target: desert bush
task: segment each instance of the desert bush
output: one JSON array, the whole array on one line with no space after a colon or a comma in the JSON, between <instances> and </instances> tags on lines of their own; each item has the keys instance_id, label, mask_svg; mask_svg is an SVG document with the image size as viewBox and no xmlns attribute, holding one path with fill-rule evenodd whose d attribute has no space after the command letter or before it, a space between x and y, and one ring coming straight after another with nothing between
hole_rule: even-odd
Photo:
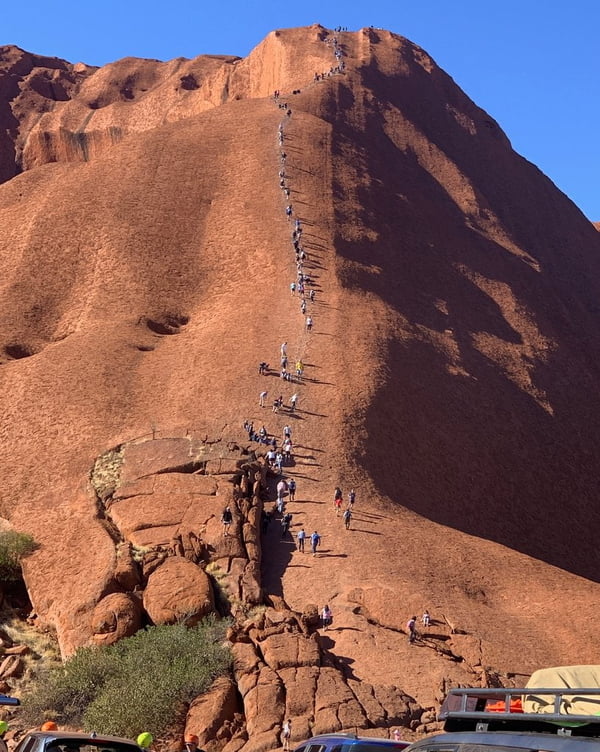
<instances>
[{"instance_id":1,"label":"desert bush","mask_svg":"<svg viewBox=\"0 0 600 752\"><path fill-rule=\"evenodd\" d=\"M41 677L37 688L22 704L27 721L33 724L50 717L68 725L81 726L87 731L133 737L144 730L160 736L184 712L192 699L206 691L214 678L228 671L231 661L229 650L223 645L226 622L208 619L191 629L181 625L151 627L108 647L82 648L61 667Z\"/></svg>"},{"instance_id":2,"label":"desert bush","mask_svg":"<svg viewBox=\"0 0 600 752\"><path fill-rule=\"evenodd\" d=\"M21 579L21 559L34 551L36 547L34 540L30 535L11 530L8 530L0 533L0 582L13 582Z\"/></svg>"}]
</instances>

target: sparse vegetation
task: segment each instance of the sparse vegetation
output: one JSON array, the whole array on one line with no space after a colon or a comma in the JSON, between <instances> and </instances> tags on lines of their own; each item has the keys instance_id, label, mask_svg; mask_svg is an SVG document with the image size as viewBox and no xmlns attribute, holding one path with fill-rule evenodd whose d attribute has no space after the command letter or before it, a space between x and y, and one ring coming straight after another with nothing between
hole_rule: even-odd
<instances>
[{"instance_id":1,"label":"sparse vegetation","mask_svg":"<svg viewBox=\"0 0 600 752\"><path fill-rule=\"evenodd\" d=\"M91 473L91 482L98 497L103 502L110 497L117 487L120 475L121 467L123 460L123 448L120 446L106 452L97 458Z\"/></svg>"},{"instance_id":2,"label":"sparse vegetation","mask_svg":"<svg viewBox=\"0 0 600 752\"><path fill-rule=\"evenodd\" d=\"M51 671L39 681L37 689L22 704L27 722L37 724L45 718L53 718L64 724L83 726L86 730L132 737L145 730L158 736L166 730L194 697L206 691L213 679L227 671L231 663L230 653L223 643L227 622L208 619L191 629L181 625L152 627L109 647L81 649L59 669Z\"/></svg>"},{"instance_id":3,"label":"sparse vegetation","mask_svg":"<svg viewBox=\"0 0 600 752\"><path fill-rule=\"evenodd\" d=\"M21 562L22 558L32 553L36 547L35 541L30 535L11 530L0 532L0 583L8 583L17 581L21 579Z\"/></svg>"},{"instance_id":4,"label":"sparse vegetation","mask_svg":"<svg viewBox=\"0 0 600 752\"><path fill-rule=\"evenodd\" d=\"M143 561L144 556L152 551L154 549L150 546L140 546L132 545L131 550L131 556L134 561L139 563Z\"/></svg>"}]
</instances>

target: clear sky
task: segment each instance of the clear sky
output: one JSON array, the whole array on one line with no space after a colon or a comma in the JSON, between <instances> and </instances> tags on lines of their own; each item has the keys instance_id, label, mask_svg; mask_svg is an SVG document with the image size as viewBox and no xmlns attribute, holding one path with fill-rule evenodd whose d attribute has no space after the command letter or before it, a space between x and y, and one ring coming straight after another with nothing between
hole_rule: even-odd
<instances>
[{"instance_id":1,"label":"clear sky","mask_svg":"<svg viewBox=\"0 0 600 752\"><path fill-rule=\"evenodd\" d=\"M31 52L101 65L129 55L163 60L207 54L245 55L273 29L320 23L327 27L342 25L354 30L371 25L386 28L419 43L477 104L490 113L506 132L516 150L539 167L591 220L600 221L600 136L600 0L345 0L320 1L252 0L106 0L63 4L37 0L21 3L5 0L0 15L0 44L15 44Z\"/></svg>"}]
</instances>

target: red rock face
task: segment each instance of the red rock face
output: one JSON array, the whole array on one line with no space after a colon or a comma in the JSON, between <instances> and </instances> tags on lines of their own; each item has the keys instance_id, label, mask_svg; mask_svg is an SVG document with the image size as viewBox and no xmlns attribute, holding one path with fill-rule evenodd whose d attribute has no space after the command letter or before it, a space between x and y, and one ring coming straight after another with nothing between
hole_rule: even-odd
<instances>
[{"instance_id":1,"label":"red rock face","mask_svg":"<svg viewBox=\"0 0 600 752\"><path fill-rule=\"evenodd\" d=\"M264 592L301 612L308 603L332 605L335 623L324 647L347 689L352 683L399 687L429 707L451 681L491 681L489 670L526 673L541 665L580 662L599 648L589 605L597 597L596 550L599 425L600 236L579 210L532 165L513 152L505 134L416 45L382 30L338 34L344 71L320 77L338 64L331 33L317 26L270 34L247 58L208 57L164 63L127 59L97 70L3 48L0 105L3 135L0 194L2 469L2 514L42 544L26 564L27 583L38 614L57 626L64 652L137 622L138 614L128 597L151 577L157 560L132 565L126 547L172 546L172 537L192 532L216 544L211 556L241 601L258 602ZM259 547L255 503L243 503L236 536L222 540L218 515L239 481L229 451L214 452L196 477L197 447L234 441L246 447L245 418L281 437L284 424L292 422L296 464L286 468L299 481L292 528L322 533L321 555L302 554L272 526ZM288 285L297 274L278 173L282 166L278 124L284 123L285 171L316 291L311 332ZM310 701L297 712L307 730L345 727L326 689L339 681L299 658ZM250 702L264 692L284 715L283 673L294 670L272 640ZM255 372L261 359L276 367L283 340L291 358L304 360L306 381L299 386ZM421 651L407 644L405 620L428 607L436 622ZM354 520L347 532L331 506L335 485L358 491ZM299 411L275 413L256 404L262 389L272 398L300 392ZM351 718L376 718L386 694L382 688L358 699ZM93 468L112 449L119 482L112 484L109 455L104 488ZM275 744L274 724L253 715L256 739ZM101 604L115 591L127 596L118 603L121 622L112 623ZM199 556L188 537L177 556ZM269 97L279 88L291 117ZM269 484L261 502L273 503L274 489Z\"/></svg>"}]
</instances>

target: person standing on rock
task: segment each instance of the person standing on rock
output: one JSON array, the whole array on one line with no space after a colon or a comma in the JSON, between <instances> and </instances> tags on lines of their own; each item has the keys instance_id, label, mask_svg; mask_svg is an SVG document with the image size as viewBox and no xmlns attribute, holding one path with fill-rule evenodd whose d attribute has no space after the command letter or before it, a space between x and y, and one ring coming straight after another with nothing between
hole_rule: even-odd
<instances>
[{"instance_id":1,"label":"person standing on rock","mask_svg":"<svg viewBox=\"0 0 600 752\"><path fill-rule=\"evenodd\" d=\"M284 752L289 752L290 747L291 727L292 722L291 719L287 719L283 725L281 735L282 743Z\"/></svg>"},{"instance_id":2,"label":"person standing on rock","mask_svg":"<svg viewBox=\"0 0 600 752\"><path fill-rule=\"evenodd\" d=\"M311 316L310 315L306 317L306 331L309 332L312 330L313 322L313 320Z\"/></svg>"},{"instance_id":3,"label":"person standing on rock","mask_svg":"<svg viewBox=\"0 0 600 752\"><path fill-rule=\"evenodd\" d=\"M229 529L233 520L233 516L230 507L226 506L222 513L221 520L223 527L223 534L227 537L229 533Z\"/></svg>"},{"instance_id":4,"label":"person standing on rock","mask_svg":"<svg viewBox=\"0 0 600 752\"><path fill-rule=\"evenodd\" d=\"M343 515L343 519L346 531L350 529L350 527L352 517L352 513L350 508L348 508L344 511Z\"/></svg>"},{"instance_id":5,"label":"person standing on rock","mask_svg":"<svg viewBox=\"0 0 600 752\"><path fill-rule=\"evenodd\" d=\"M332 623L332 613L328 605L325 605L322 610L321 615L322 626L325 632Z\"/></svg>"},{"instance_id":6,"label":"person standing on rock","mask_svg":"<svg viewBox=\"0 0 600 752\"><path fill-rule=\"evenodd\" d=\"M265 402L268 395L268 391L262 391L259 395L259 406L261 407L265 407Z\"/></svg>"},{"instance_id":7,"label":"person standing on rock","mask_svg":"<svg viewBox=\"0 0 600 752\"><path fill-rule=\"evenodd\" d=\"M306 534L304 529L303 526L297 534L297 538L298 550L303 553L305 552L305 544Z\"/></svg>"},{"instance_id":8,"label":"person standing on rock","mask_svg":"<svg viewBox=\"0 0 600 752\"><path fill-rule=\"evenodd\" d=\"M315 530L311 536L311 548L313 556L316 556L317 550L319 545L321 541L321 538L317 531Z\"/></svg>"},{"instance_id":9,"label":"person standing on rock","mask_svg":"<svg viewBox=\"0 0 600 752\"><path fill-rule=\"evenodd\" d=\"M417 616L412 616L407 623L406 628L407 626L408 638L409 644L413 644L417 638L416 622Z\"/></svg>"},{"instance_id":10,"label":"person standing on rock","mask_svg":"<svg viewBox=\"0 0 600 752\"><path fill-rule=\"evenodd\" d=\"M294 393L290 399L290 410L291 412L295 412L297 404L299 397L298 393Z\"/></svg>"},{"instance_id":11,"label":"person standing on rock","mask_svg":"<svg viewBox=\"0 0 600 752\"><path fill-rule=\"evenodd\" d=\"M282 358L286 356L287 354L287 341L286 341L282 343L280 347L280 355Z\"/></svg>"},{"instance_id":12,"label":"person standing on rock","mask_svg":"<svg viewBox=\"0 0 600 752\"><path fill-rule=\"evenodd\" d=\"M351 489L348 495L348 508L352 511L354 506L356 495L354 489Z\"/></svg>"}]
</instances>

